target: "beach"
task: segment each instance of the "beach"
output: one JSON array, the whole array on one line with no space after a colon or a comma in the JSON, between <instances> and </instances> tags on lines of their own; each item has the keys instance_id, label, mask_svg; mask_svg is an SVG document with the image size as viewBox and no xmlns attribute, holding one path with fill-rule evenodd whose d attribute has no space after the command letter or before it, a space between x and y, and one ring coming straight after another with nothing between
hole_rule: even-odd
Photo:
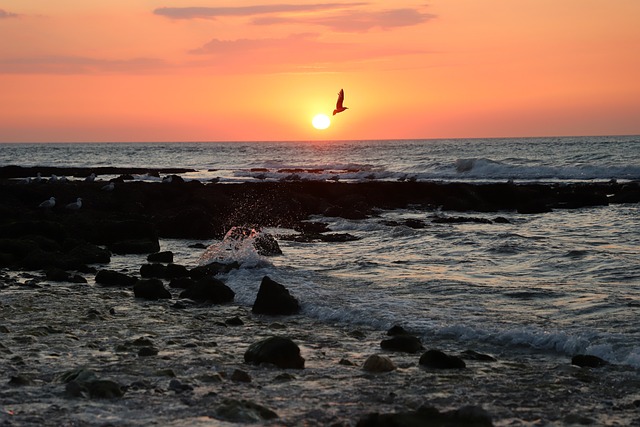
<instances>
[{"instance_id":1,"label":"beach","mask_svg":"<svg viewBox=\"0 0 640 427\"><path fill-rule=\"evenodd\" d=\"M633 364L633 346L602 347L595 334L586 341L568 329L560 335L544 328L550 319L549 305L563 304L571 312L570 296L545 287L504 289L499 292L531 316L520 329L514 313L500 322L515 322L498 333L473 331L463 315L484 324L493 315L478 307L466 307L466 297L454 290L441 294L438 270L420 271L405 254L385 267L361 265L332 276L318 275L333 262L348 261L355 251L370 263L380 258L368 246L378 227L395 236L394 251L402 251L402 237L466 230L464 239L501 227L522 227L532 218L616 209L622 214L638 205L639 184L611 182L561 184L391 182L371 181L350 183L291 180L234 184L184 181L177 170L145 171L160 178L154 183L128 179L139 170L115 169L114 188L106 191L107 181L85 182L90 170L47 170L47 175L70 176L68 182L24 183L25 176L35 176L35 170L2 168L2 270L0 355L3 359L2 422L8 425L359 425L394 425L373 413L420 417L426 407L444 414L439 425L637 425L639 370ZM159 278L170 296L157 299L138 298L132 285L106 285L95 278L102 269L140 279L149 253L171 251L173 263L190 272L211 260L229 266L214 274L236 293L232 302L218 304L181 297L185 289L171 286L171 277ZM250 345L272 336L287 337L297 345L305 361L303 370L244 362ZM251 312L265 274L271 276L300 302L301 311L290 315L266 315ZM403 302L370 276L388 268L387 282L420 272L434 287L424 295L414 291L414 302ZM401 326L424 347L412 353L381 348L391 326ZM438 369L420 363L422 353L435 349L464 360L464 369ZM638 313L637 299L629 294L607 310L610 318ZM594 352L609 364L597 368L572 365L572 356ZM363 369L369 356L376 354L390 358L393 371L377 372ZM50 209L38 205L52 196L61 201L83 200L82 209L70 210L62 202ZM441 318L441 327L420 319L421 312L435 320L445 312L462 322L458 327ZM257 233L230 241L229 229L244 226ZM59 282L52 280L51 270L64 270L70 275ZM94 391L88 384L103 380L113 389ZM259 234L278 246L255 246ZM598 306L591 290L583 310ZM564 259L579 261L590 256L575 252ZM495 358L481 361L466 350ZM442 275L459 277L454 265ZM588 316L574 317L591 329ZM509 257L503 248L491 258ZM303 266L307 257L317 270Z\"/></svg>"}]
</instances>

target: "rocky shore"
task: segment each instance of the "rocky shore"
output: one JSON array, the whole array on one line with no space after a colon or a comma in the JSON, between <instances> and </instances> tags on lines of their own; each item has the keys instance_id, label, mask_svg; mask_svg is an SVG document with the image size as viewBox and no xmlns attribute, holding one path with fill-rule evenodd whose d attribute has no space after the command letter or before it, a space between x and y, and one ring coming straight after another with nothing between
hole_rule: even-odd
<instances>
[{"instance_id":1,"label":"rocky shore","mask_svg":"<svg viewBox=\"0 0 640 427\"><path fill-rule=\"evenodd\" d=\"M99 172L120 175L111 181L85 180L92 170L5 167L0 169L0 339L1 379L7 385L0 393L1 425L215 425L452 426L597 424L619 419L622 425L640 421L632 415L640 401L627 393L629 380L637 382L637 374L584 354L560 363L542 356L533 363L516 355L499 357L457 347L456 342L427 342L398 326L388 331L323 324L301 314L299 303L305 296L290 294L286 286L265 277L255 285L255 301L251 309L234 303L234 292L216 277L235 265L184 266L174 262L171 252L160 252L163 238L200 240L221 239L234 227L283 227L297 230L299 240L348 241L349 236L330 233L323 224L306 221L315 214L353 219L375 216L378 210L416 206L455 213L517 211L524 214L640 201L639 183L602 183L556 185L503 183L481 185L420 182L373 182L355 183L290 181L235 184L183 182L178 170L144 171L115 168ZM116 271L108 267L115 254L145 259L129 271ZM267 256L279 253L278 242L268 237L255 248ZM171 178L155 183L133 181L132 175L143 172ZM433 221L473 221L473 216L436 216ZM51 181L51 175L76 176L75 180ZM575 411L592 404L592 412ZM42 202L55 198L52 206Z\"/></svg>"}]
</instances>

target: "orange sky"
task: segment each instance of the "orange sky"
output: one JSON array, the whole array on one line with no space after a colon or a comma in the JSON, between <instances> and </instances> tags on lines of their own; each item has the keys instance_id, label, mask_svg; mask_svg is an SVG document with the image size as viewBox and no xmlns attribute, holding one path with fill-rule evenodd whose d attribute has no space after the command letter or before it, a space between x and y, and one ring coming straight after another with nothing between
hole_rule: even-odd
<instances>
[{"instance_id":1,"label":"orange sky","mask_svg":"<svg viewBox=\"0 0 640 427\"><path fill-rule=\"evenodd\" d=\"M524 0L342 1L313 1L114 0L98 2L71 0L0 0L0 142L47 141L192 141L362 139L640 134L640 0ZM344 88L347 111L332 118L331 128L321 131L310 126L313 115L332 112L339 88Z\"/></svg>"}]
</instances>

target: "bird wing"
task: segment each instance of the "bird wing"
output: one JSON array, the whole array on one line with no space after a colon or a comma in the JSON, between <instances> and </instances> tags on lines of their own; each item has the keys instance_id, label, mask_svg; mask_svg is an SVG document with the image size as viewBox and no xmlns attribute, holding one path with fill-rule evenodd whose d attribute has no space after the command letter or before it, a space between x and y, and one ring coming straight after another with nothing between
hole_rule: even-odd
<instances>
[{"instance_id":1,"label":"bird wing","mask_svg":"<svg viewBox=\"0 0 640 427\"><path fill-rule=\"evenodd\" d=\"M336 109L341 110L343 107L344 96L344 92L342 88L338 94L338 99L336 105Z\"/></svg>"}]
</instances>

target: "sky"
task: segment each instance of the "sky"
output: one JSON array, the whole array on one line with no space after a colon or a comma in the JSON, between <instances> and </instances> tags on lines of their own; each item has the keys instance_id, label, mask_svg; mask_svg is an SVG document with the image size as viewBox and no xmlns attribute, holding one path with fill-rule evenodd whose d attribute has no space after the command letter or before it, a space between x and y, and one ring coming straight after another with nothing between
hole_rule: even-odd
<instances>
[{"instance_id":1,"label":"sky","mask_svg":"<svg viewBox=\"0 0 640 427\"><path fill-rule=\"evenodd\" d=\"M0 0L0 142L185 141L339 140L640 134L640 0L476 0L388 1L132 0ZM332 117L328 130L313 129L311 119L320 112ZM344 88L347 111L331 116L339 90Z\"/></svg>"}]
</instances>

